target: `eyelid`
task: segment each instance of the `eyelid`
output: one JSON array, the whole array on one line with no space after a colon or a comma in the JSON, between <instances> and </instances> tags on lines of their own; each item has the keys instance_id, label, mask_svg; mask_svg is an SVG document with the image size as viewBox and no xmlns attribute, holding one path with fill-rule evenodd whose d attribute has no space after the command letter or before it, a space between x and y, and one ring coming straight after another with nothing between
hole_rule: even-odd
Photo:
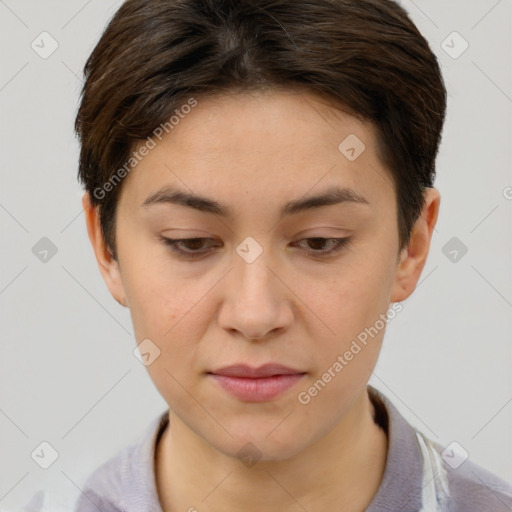
<instances>
[{"instance_id":1,"label":"eyelid","mask_svg":"<svg viewBox=\"0 0 512 512\"><path fill-rule=\"evenodd\" d=\"M317 251L313 250L305 250L301 249L300 252L307 254L313 257L322 258L326 259L341 252L351 244L352 237L336 237L314 236L299 238L295 243L310 240L321 240L325 243L334 241L334 247L329 250L321 250ZM178 248L179 244L194 241L216 241L212 238L203 237L171 238L161 236L162 242L167 246L180 258L192 261L206 256L211 252L203 249L195 251L189 251Z\"/></svg>"}]
</instances>

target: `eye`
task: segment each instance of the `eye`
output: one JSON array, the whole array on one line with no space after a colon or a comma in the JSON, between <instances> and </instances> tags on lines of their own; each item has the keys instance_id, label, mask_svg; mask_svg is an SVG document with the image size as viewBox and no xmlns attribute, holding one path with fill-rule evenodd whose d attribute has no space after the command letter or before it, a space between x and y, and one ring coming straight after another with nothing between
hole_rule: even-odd
<instances>
[{"instance_id":1,"label":"eye","mask_svg":"<svg viewBox=\"0 0 512 512\"><path fill-rule=\"evenodd\" d=\"M207 252L204 250L199 250L202 246L204 241L215 240L207 238L199 238L177 239L173 239L165 237L162 237L164 244L170 247L172 251L176 253L181 256L191 258L199 256L204 254ZM182 249L183 246L188 247L187 251Z\"/></svg>"},{"instance_id":2,"label":"eye","mask_svg":"<svg viewBox=\"0 0 512 512\"><path fill-rule=\"evenodd\" d=\"M337 253L344 249L350 243L350 238L331 238L314 237L310 238L306 238L298 241L301 242L306 241L308 246L318 247L316 250L311 251L306 251L314 254L315 255L329 255ZM327 242L331 243L330 249L325 250L317 250L319 246L324 247Z\"/></svg>"},{"instance_id":3,"label":"eye","mask_svg":"<svg viewBox=\"0 0 512 512\"><path fill-rule=\"evenodd\" d=\"M209 249L204 247L204 243L210 241L215 243L215 239L205 238L173 239L165 237L161 237L165 245L169 247L174 252L178 254L178 256L191 259L196 258L208 253ZM294 243L307 242L310 248L302 251L307 252L316 256L328 256L342 251L350 243L350 238L334 238L313 237L300 240ZM327 242L332 246L328 249L321 249ZM310 249L313 245L313 250Z\"/></svg>"}]
</instances>

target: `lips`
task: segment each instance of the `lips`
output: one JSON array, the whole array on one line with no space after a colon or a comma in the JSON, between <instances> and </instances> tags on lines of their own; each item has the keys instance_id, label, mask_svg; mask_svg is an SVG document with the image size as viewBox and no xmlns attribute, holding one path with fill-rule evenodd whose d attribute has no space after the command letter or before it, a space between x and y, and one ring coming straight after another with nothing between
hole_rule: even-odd
<instances>
[{"instance_id":1,"label":"lips","mask_svg":"<svg viewBox=\"0 0 512 512\"><path fill-rule=\"evenodd\" d=\"M289 375L305 373L276 363L269 363L256 368L244 364L234 365L222 368L209 373L231 377L252 378L257 378L270 377L276 375Z\"/></svg>"},{"instance_id":2,"label":"lips","mask_svg":"<svg viewBox=\"0 0 512 512\"><path fill-rule=\"evenodd\" d=\"M270 363L256 368L243 364L230 366L222 368L213 372L208 372L208 376L218 383L222 389L239 400L247 402L262 402L269 401L279 396L292 387L306 375L307 373L278 364Z\"/></svg>"}]
</instances>

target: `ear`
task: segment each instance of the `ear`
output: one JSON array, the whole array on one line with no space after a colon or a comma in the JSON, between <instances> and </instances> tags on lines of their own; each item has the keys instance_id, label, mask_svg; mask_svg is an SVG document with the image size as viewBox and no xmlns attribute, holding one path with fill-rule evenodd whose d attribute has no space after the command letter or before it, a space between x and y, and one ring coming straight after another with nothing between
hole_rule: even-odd
<instances>
[{"instance_id":1,"label":"ear","mask_svg":"<svg viewBox=\"0 0 512 512\"><path fill-rule=\"evenodd\" d=\"M411 295L415 288L425 264L429 252L432 235L438 216L440 204L440 194L438 190L434 188L427 188L424 193L424 204L421 213L412 230L409 244L402 251L395 278L391 300L391 302L399 302L404 300Z\"/></svg>"},{"instance_id":2,"label":"ear","mask_svg":"<svg viewBox=\"0 0 512 512\"><path fill-rule=\"evenodd\" d=\"M99 219L97 208L92 206L89 194L86 192L82 199L82 205L84 210L88 235L96 257L100 272L110 292L116 301L122 305L127 306L126 298L119 267L118 261L113 258L112 254L106 245Z\"/></svg>"}]
</instances>

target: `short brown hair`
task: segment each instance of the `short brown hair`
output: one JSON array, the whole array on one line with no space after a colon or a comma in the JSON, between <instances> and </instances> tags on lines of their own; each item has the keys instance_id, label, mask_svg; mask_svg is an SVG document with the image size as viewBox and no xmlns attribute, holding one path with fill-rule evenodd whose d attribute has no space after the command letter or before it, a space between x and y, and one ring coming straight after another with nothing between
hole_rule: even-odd
<instances>
[{"instance_id":1,"label":"short brown hair","mask_svg":"<svg viewBox=\"0 0 512 512\"><path fill-rule=\"evenodd\" d=\"M112 18L84 67L85 80L75 126L81 145L78 177L91 196L92 204L98 207L103 234L108 247L116 259L115 226L116 203L121 184L106 194L97 193L129 159L135 144L148 137L191 97L275 87L302 88L325 97L335 106L359 119L372 122L376 126L379 157L392 175L397 197L400 249L408 245L412 227L421 212L424 188L433 186L436 159L446 111L446 91L438 62L425 39L400 5L391 0L127 0Z\"/></svg>"}]
</instances>

